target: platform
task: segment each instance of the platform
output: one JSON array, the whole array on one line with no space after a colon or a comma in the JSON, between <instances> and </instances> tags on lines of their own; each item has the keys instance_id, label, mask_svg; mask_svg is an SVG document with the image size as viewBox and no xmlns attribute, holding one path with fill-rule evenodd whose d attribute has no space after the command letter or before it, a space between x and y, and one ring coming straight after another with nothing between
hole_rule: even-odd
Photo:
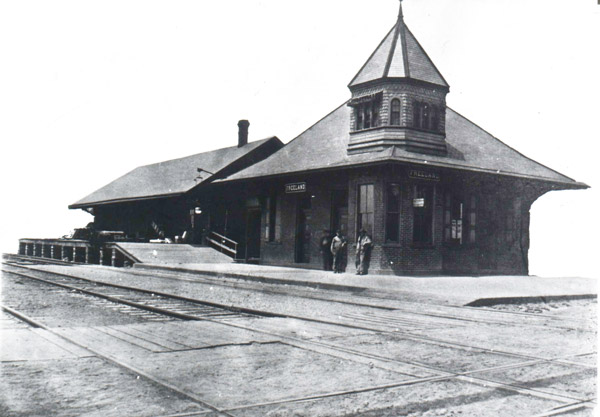
<instances>
[{"instance_id":1,"label":"platform","mask_svg":"<svg viewBox=\"0 0 600 417\"><path fill-rule=\"evenodd\" d=\"M136 269L169 271L183 273L218 276L277 284L284 284L352 291L364 289L418 293L431 296L438 299L446 298L455 302L488 304L494 300L511 303L534 298L592 298L598 295L598 284L597 279L572 277L566 278L549 278L533 276L452 276L418 277L379 275L358 276L351 273L334 274L334 272L296 268L243 264L200 264L162 265L146 263L134 265Z\"/></svg>"},{"instance_id":2,"label":"platform","mask_svg":"<svg viewBox=\"0 0 600 417\"><path fill-rule=\"evenodd\" d=\"M172 265L196 263L207 264L232 264L232 258L209 247L184 244L135 243L125 242L119 242L114 245L140 262L161 265Z\"/></svg>"}]
</instances>

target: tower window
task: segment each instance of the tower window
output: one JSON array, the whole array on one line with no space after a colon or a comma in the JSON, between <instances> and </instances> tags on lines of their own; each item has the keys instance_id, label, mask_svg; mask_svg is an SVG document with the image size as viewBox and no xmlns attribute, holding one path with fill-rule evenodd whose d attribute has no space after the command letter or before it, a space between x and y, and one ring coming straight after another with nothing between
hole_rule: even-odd
<instances>
[{"instance_id":1,"label":"tower window","mask_svg":"<svg viewBox=\"0 0 600 417\"><path fill-rule=\"evenodd\" d=\"M391 113L390 124L393 126L400 126L401 104L399 99L393 99L391 102Z\"/></svg>"},{"instance_id":2,"label":"tower window","mask_svg":"<svg viewBox=\"0 0 600 417\"><path fill-rule=\"evenodd\" d=\"M440 132L440 117L441 113L439 107L426 102L414 101L413 104L413 127L434 132Z\"/></svg>"},{"instance_id":3,"label":"tower window","mask_svg":"<svg viewBox=\"0 0 600 417\"><path fill-rule=\"evenodd\" d=\"M355 130L361 130L379 126L379 121L380 107L381 103L380 100L372 100L354 105L355 113Z\"/></svg>"}]
</instances>

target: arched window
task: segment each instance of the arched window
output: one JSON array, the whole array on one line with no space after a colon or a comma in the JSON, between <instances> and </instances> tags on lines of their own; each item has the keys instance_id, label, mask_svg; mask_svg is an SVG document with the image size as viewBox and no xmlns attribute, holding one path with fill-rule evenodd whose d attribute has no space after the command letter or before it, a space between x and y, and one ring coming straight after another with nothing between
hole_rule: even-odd
<instances>
[{"instance_id":1,"label":"arched window","mask_svg":"<svg viewBox=\"0 0 600 417\"><path fill-rule=\"evenodd\" d=\"M393 126L399 126L400 124L400 118L401 104L399 99L393 99L391 102L391 113L390 124Z\"/></svg>"}]
</instances>

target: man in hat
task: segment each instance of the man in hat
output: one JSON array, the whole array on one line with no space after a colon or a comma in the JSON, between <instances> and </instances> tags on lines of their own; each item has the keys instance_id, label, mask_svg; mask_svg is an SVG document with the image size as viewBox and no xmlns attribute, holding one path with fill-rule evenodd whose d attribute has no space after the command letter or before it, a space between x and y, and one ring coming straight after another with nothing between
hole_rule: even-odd
<instances>
[{"instance_id":1,"label":"man in hat","mask_svg":"<svg viewBox=\"0 0 600 417\"><path fill-rule=\"evenodd\" d=\"M359 234L356 246L356 257L357 275L365 275L367 272L367 265L369 252L372 245L372 241L368 235L365 229L362 229Z\"/></svg>"}]
</instances>

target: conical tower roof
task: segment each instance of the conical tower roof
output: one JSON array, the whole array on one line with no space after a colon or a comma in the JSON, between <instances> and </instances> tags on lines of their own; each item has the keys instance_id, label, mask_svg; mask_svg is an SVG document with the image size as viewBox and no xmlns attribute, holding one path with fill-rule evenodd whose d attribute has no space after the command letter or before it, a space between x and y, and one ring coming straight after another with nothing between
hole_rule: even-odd
<instances>
[{"instance_id":1,"label":"conical tower roof","mask_svg":"<svg viewBox=\"0 0 600 417\"><path fill-rule=\"evenodd\" d=\"M401 2L400 11L397 22L350 83L349 87L380 79L398 78L413 79L447 87L450 87L404 22Z\"/></svg>"}]
</instances>

